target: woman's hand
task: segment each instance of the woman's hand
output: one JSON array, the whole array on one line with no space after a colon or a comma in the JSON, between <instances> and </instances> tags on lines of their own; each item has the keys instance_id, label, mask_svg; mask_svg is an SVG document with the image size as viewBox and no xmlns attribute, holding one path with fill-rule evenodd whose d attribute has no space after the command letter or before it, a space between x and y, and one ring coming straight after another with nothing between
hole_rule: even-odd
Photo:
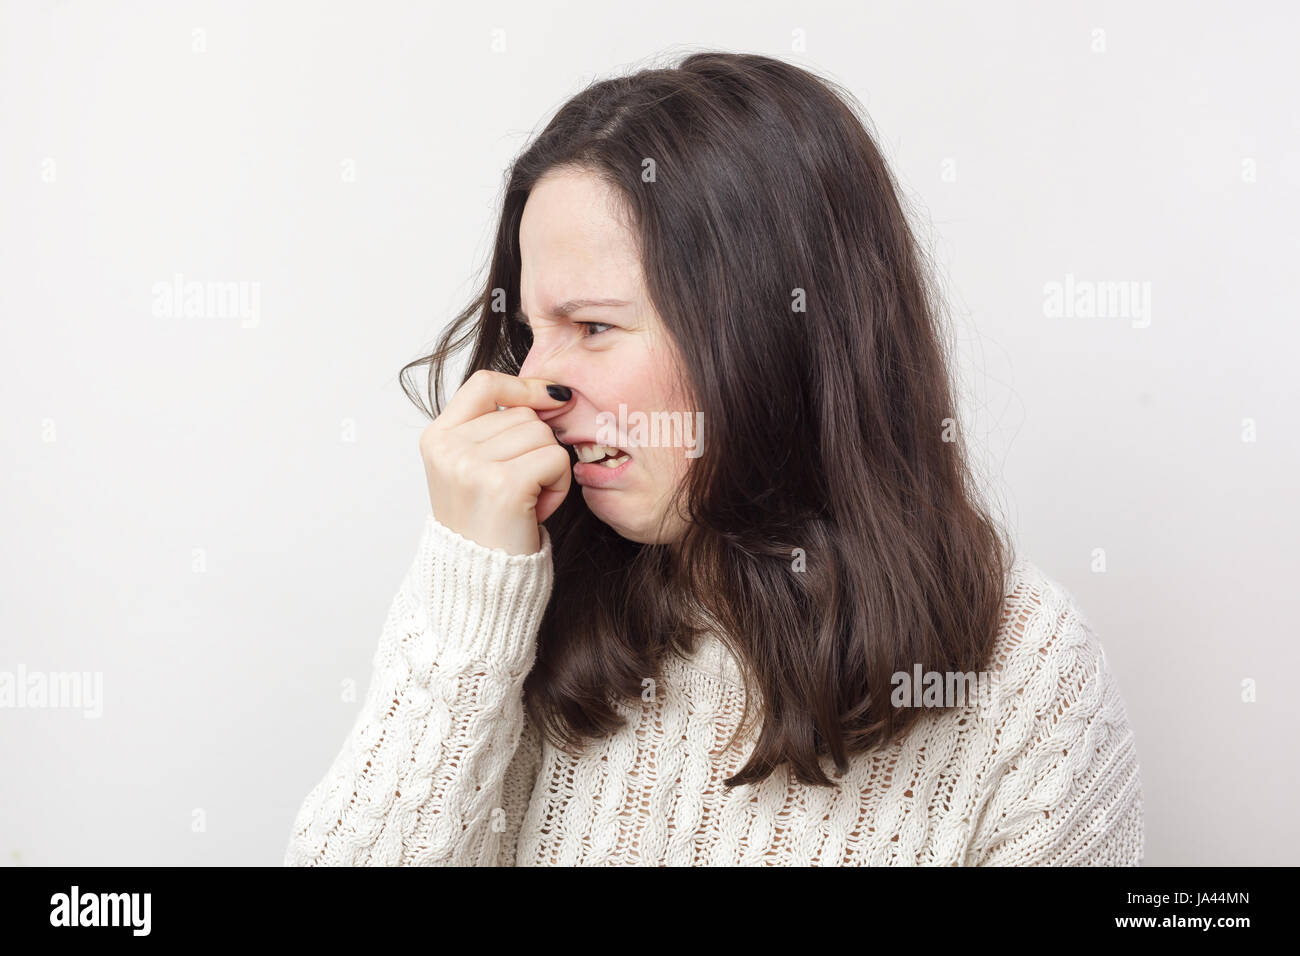
<instances>
[{"instance_id":1,"label":"woman's hand","mask_svg":"<svg viewBox=\"0 0 1300 956\"><path fill-rule=\"evenodd\" d=\"M546 379L522 378L488 370L478 370L460 387L443 411L421 434L420 444L434 517L444 526L485 547L502 549L511 554L535 554L540 548L539 524L555 511L569 491L572 480L570 456L535 410L551 411L568 403L549 396Z\"/></svg>"}]
</instances>

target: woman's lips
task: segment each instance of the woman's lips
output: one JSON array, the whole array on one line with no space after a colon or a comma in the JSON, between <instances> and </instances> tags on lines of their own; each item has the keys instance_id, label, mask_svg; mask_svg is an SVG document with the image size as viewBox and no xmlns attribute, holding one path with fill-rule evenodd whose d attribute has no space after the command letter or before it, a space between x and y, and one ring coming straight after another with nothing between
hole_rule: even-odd
<instances>
[{"instance_id":1,"label":"woman's lips","mask_svg":"<svg viewBox=\"0 0 1300 956\"><path fill-rule=\"evenodd\" d=\"M615 467L610 467L604 464L578 461L573 467L573 474L578 483L586 487L605 488L614 485L626 472L632 463L632 459L628 457L623 463Z\"/></svg>"}]
</instances>

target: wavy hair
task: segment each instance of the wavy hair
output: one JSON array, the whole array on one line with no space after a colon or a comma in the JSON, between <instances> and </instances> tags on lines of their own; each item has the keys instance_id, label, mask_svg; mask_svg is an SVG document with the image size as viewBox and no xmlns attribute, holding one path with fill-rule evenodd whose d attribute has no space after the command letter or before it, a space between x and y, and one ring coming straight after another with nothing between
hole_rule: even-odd
<instances>
[{"instance_id":1,"label":"wavy hair","mask_svg":"<svg viewBox=\"0 0 1300 956\"><path fill-rule=\"evenodd\" d=\"M690 466L673 502L689 520L685 537L674 546L628 542L590 513L577 485L545 524L552 541L555 581L524 690L527 716L571 755L625 723L614 703L639 700L645 676L659 677L667 653L692 653L705 626L717 633L739 664L747 687L745 710L732 744L753 718L759 725L753 752L726 786L760 782L785 762L804 785L834 786L821 763L828 756L842 775L851 756L894 741L926 712L890 706L891 678L899 671L973 672L987 665L998 630L1013 546L982 506L966 460L939 321L941 299L904 213L897 185L847 90L802 68L762 55L696 51L675 65L597 81L566 102L510 166L486 282L473 302L446 327L432 353L405 365L398 376L410 399L436 417L446 360L472 342L465 378L482 367L517 375L531 343L528 329L508 319L519 306L519 223L531 189L546 172L563 168L588 172L616 190L639 243L647 291L683 362L681 373L709 427L709 449ZM428 407L407 380L408 372L427 365ZM655 161L653 182L642 176L646 158Z\"/></svg>"}]
</instances>

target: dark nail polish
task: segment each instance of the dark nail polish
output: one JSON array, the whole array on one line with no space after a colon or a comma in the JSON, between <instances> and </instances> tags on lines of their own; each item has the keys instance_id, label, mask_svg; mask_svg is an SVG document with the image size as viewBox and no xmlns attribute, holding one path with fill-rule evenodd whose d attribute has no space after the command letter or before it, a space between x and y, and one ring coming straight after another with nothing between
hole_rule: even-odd
<instances>
[{"instance_id":1,"label":"dark nail polish","mask_svg":"<svg viewBox=\"0 0 1300 956\"><path fill-rule=\"evenodd\" d=\"M558 401L568 401L571 397L571 389L565 386L552 384L547 386L546 389L549 395Z\"/></svg>"}]
</instances>

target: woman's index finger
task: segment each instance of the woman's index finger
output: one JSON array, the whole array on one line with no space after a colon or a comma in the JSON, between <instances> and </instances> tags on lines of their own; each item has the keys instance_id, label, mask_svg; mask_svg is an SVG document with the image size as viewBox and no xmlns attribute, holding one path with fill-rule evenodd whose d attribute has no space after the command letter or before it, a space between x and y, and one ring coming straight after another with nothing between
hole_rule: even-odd
<instances>
[{"instance_id":1,"label":"woman's index finger","mask_svg":"<svg viewBox=\"0 0 1300 956\"><path fill-rule=\"evenodd\" d=\"M482 368L472 374L450 400L439 418L444 424L453 427L504 407L525 406L541 410L554 409L566 403L552 397L546 390L548 380L537 378L523 378Z\"/></svg>"}]
</instances>

